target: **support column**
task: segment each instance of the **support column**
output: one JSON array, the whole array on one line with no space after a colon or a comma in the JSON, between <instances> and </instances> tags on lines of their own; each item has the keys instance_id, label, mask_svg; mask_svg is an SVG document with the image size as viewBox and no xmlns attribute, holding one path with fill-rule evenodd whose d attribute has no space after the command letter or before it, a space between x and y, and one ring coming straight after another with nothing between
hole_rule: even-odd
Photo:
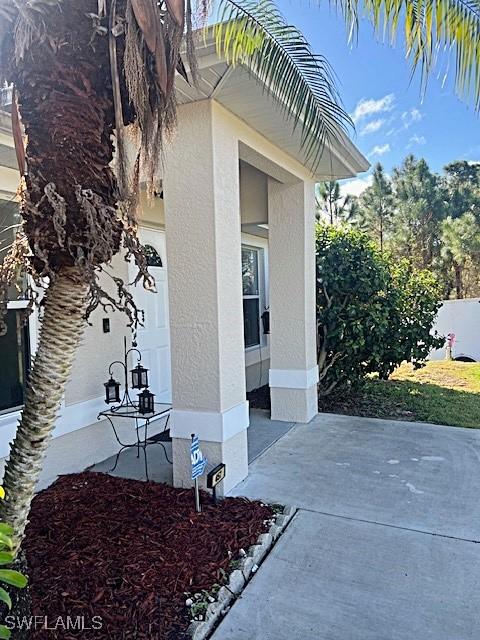
<instances>
[{"instance_id":1,"label":"support column","mask_svg":"<svg viewBox=\"0 0 480 640\"><path fill-rule=\"evenodd\" d=\"M271 417L275 420L308 423L318 412L317 386L318 382L318 368L316 360L315 226L314 184L310 182L300 182L293 184L285 184L269 179L269 222L270 316L271 320L269 380L272 406Z\"/></svg>"},{"instance_id":2,"label":"support column","mask_svg":"<svg viewBox=\"0 0 480 640\"><path fill-rule=\"evenodd\" d=\"M170 420L173 451L173 474L175 486L191 488L190 437L193 432L199 436L202 450L208 459L208 470L222 462L226 464L226 477L218 489L225 494L248 474L247 433L249 418L246 398L241 271L241 238L239 200L239 171L238 142L216 114L214 105L209 100L178 107L178 129L173 145L166 158L164 182L171 344L173 412Z\"/></svg>"}]
</instances>

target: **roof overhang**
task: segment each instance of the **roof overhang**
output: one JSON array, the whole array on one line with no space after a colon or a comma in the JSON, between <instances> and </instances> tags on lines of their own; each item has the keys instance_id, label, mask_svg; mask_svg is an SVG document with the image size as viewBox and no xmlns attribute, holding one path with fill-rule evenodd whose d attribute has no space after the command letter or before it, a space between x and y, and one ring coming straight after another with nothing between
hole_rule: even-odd
<instances>
[{"instance_id":1,"label":"roof overhang","mask_svg":"<svg viewBox=\"0 0 480 640\"><path fill-rule=\"evenodd\" d=\"M176 80L176 91L179 104L208 99L215 100L275 145L305 166L309 166L301 141L301 127L294 128L291 120L287 118L280 102L248 69L241 65L233 66L218 56L213 37L205 39L197 48L199 76L198 88L191 86L179 75ZM324 146L324 150L319 164L312 176L316 181L350 178L369 169L370 164L344 132L339 129Z\"/></svg>"},{"instance_id":2,"label":"roof overhang","mask_svg":"<svg viewBox=\"0 0 480 640\"><path fill-rule=\"evenodd\" d=\"M250 71L241 65L233 66L218 56L213 37L205 39L199 37L199 43L196 50L198 60L199 80L197 88L189 85L178 73L175 84L178 103L187 103L212 98L242 120L276 146L299 162L304 166L308 166L306 155L302 148L300 126L294 130L292 122L286 116L281 104ZM350 178L369 169L369 163L343 131L339 130L325 145L321 160L312 177L317 181ZM11 92L4 87L2 97L3 108L0 112L0 164L10 168L17 168L15 152L10 134L10 114L5 111L11 101Z\"/></svg>"}]
</instances>

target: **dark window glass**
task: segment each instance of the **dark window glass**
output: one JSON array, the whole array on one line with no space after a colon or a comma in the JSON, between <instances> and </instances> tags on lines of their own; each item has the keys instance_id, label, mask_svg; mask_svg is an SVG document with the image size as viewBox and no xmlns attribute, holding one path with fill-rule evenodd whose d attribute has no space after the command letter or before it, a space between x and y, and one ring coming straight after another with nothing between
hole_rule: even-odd
<instances>
[{"instance_id":1,"label":"dark window glass","mask_svg":"<svg viewBox=\"0 0 480 640\"><path fill-rule=\"evenodd\" d=\"M6 334L0 336L0 412L11 410L22 406L24 399L24 388L30 364L30 351L28 325L24 320L25 309L16 308L7 310L6 321L7 329ZM8 200L0 199L0 264L2 261L15 237L20 221L18 205L14 199ZM16 307L22 306L24 283L18 280L17 287L11 287L8 292L8 301L16 301Z\"/></svg>"},{"instance_id":2,"label":"dark window glass","mask_svg":"<svg viewBox=\"0 0 480 640\"><path fill-rule=\"evenodd\" d=\"M147 259L147 266L158 267L163 267L162 261L160 256L156 248L151 245L147 244L143 247L145 255Z\"/></svg>"},{"instance_id":3,"label":"dark window glass","mask_svg":"<svg viewBox=\"0 0 480 640\"><path fill-rule=\"evenodd\" d=\"M259 302L258 298L244 298L243 302L244 322L244 328L245 346L246 348L260 344L259 306Z\"/></svg>"},{"instance_id":4,"label":"dark window glass","mask_svg":"<svg viewBox=\"0 0 480 640\"><path fill-rule=\"evenodd\" d=\"M28 325L23 320L24 310L7 310L7 331L5 335L0 336L0 357L2 376L2 381L0 385L0 412L19 407L23 404L24 396L24 389L30 363L30 351Z\"/></svg>"},{"instance_id":5,"label":"dark window glass","mask_svg":"<svg viewBox=\"0 0 480 640\"><path fill-rule=\"evenodd\" d=\"M243 297L245 348L260 345L260 320L259 311L260 307L259 284L259 252L255 249L246 247L242 247L242 273Z\"/></svg>"}]
</instances>

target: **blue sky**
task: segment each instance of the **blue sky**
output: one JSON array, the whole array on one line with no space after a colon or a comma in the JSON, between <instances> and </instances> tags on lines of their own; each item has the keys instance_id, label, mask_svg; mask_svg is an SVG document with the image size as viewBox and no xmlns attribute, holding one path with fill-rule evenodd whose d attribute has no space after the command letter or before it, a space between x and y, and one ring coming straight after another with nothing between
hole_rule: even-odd
<instances>
[{"instance_id":1,"label":"blue sky","mask_svg":"<svg viewBox=\"0 0 480 640\"><path fill-rule=\"evenodd\" d=\"M338 78L338 88L345 107L356 120L356 134L352 137L355 143L371 162L381 161L388 173L409 153L425 158L433 170L440 171L445 164L456 159L480 161L480 118L471 106L459 100L453 90L453 74L449 75L444 86L438 75L431 75L425 96L421 95L419 74L412 79L409 62L405 60L405 53L402 38L394 48L376 39L369 24L365 21L360 25L358 43L352 46L348 45L344 21L324 2L320 8L314 3L285 0L278 0L281 9L288 21L302 30L315 52L322 53L330 61ZM361 189L366 178L365 173L359 180L348 185L347 190L355 193Z\"/></svg>"}]
</instances>

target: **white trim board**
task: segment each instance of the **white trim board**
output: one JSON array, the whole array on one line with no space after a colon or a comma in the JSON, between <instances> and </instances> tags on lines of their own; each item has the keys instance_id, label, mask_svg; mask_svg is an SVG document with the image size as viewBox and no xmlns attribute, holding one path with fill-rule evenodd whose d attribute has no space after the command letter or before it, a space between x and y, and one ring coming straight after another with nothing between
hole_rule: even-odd
<instances>
[{"instance_id":1,"label":"white trim board","mask_svg":"<svg viewBox=\"0 0 480 640\"><path fill-rule=\"evenodd\" d=\"M308 370L280 369L269 369L269 386L275 388L302 389L309 389L319 382L319 375L318 365Z\"/></svg>"},{"instance_id":2,"label":"white trim board","mask_svg":"<svg viewBox=\"0 0 480 640\"><path fill-rule=\"evenodd\" d=\"M197 411L179 410L172 409L169 426L172 438L190 439L193 433L197 434L201 440L213 442L224 442L249 427L249 403L245 401L224 412Z\"/></svg>"}]
</instances>

